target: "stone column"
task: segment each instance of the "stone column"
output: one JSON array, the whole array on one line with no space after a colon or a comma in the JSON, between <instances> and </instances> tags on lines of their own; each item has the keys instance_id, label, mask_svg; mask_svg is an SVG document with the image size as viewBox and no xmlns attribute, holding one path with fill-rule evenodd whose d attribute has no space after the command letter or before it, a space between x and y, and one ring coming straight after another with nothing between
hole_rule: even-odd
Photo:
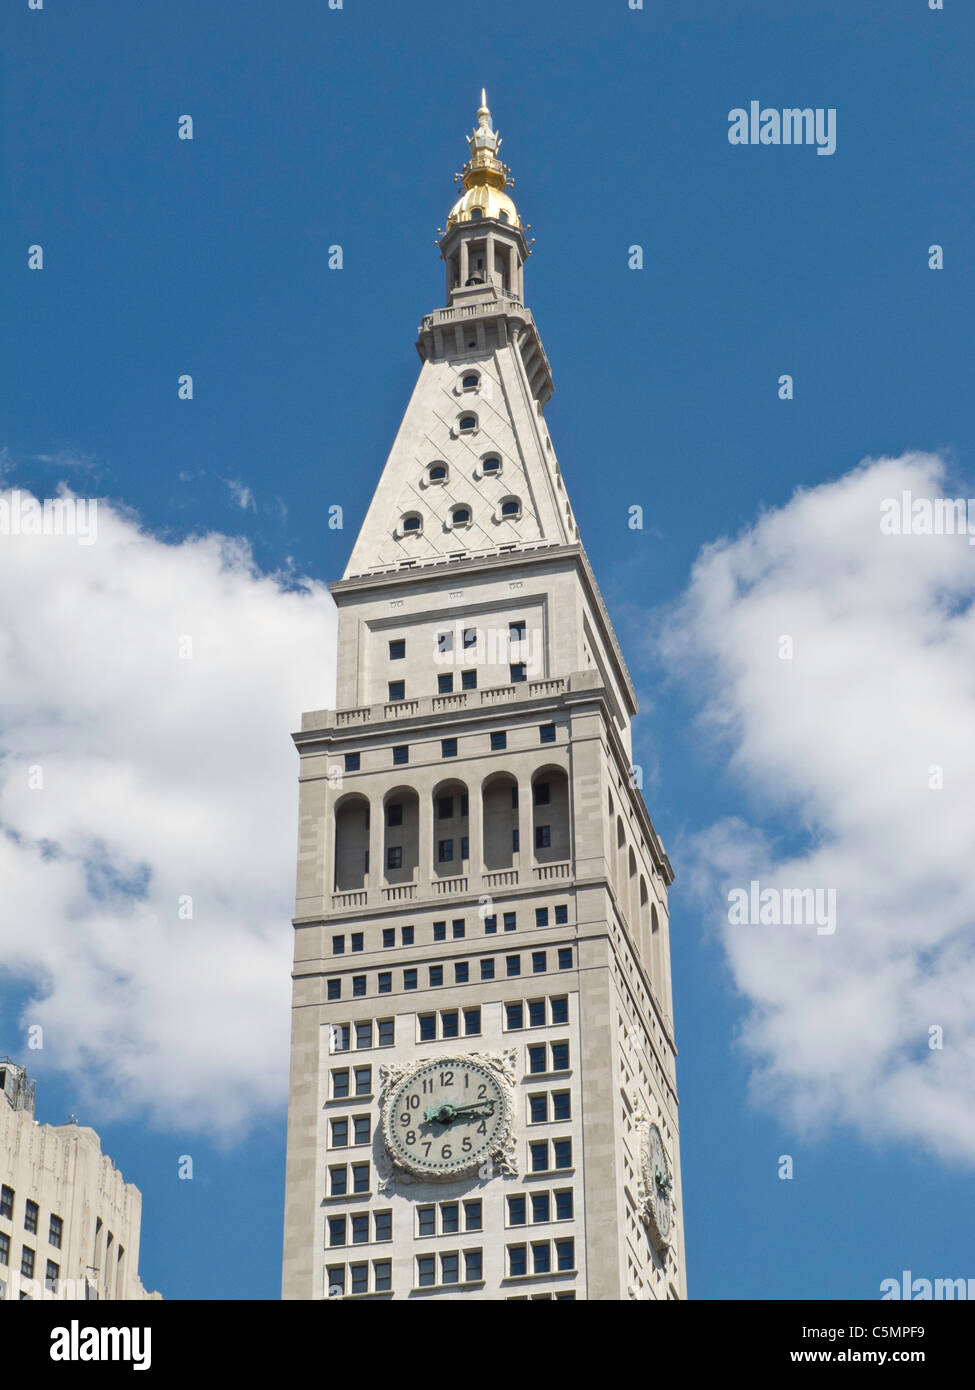
<instances>
[{"instance_id":1,"label":"stone column","mask_svg":"<svg viewBox=\"0 0 975 1390\"><path fill-rule=\"evenodd\" d=\"M493 285L495 271L494 266L495 244L494 234L489 231L486 235L485 262L486 273L485 278L485 283L489 285Z\"/></svg>"},{"instance_id":2,"label":"stone column","mask_svg":"<svg viewBox=\"0 0 975 1390\"><path fill-rule=\"evenodd\" d=\"M419 805L418 841L418 877L417 894L421 899L432 897L434 826L432 797L429 788L422 786L418 789Z\"/></svg>"},{"instance_id":3,"label":"stone column","mask_svg":"<svg viewBox=\"0 0 975 1390\"><path fill-rule=\"evenodd\" d=\"M479 886L483 872L483 839L481 791L479 786L469 787L468 792L469 887L472 892Z\"/></svg>"},{"instance_id":4,"label":"stone column","mask_svg":"<svg viewBox=\"0 0 975 1390\"><path fill-rule=\"evenodd\" d=\"M460 276L459 283L460 287L465 286L469 275L469 245L466 239L462 239L460 243Z\"/></svg>"},{"instance_id":5,"label":"stone column","mask_svg":"<svg viewBox=\"0 0 975 1390\"><path fill-rule=\"evenodd\" d=\"M384 836L384 809L381 797L372 797L370 802L369 849L369 872L367 878L367 903L378 905L381 900L380 888L383 882L384 867L383 858Z\"/></svg>"},{"instance_id":6,"label":"stone column","mask_svg":"<svg viewBox=\"0 0 975 1390\"><path fill-rule=\"evenodd\" d=\"M534 855L533 832L533 806L530 774L524 774L519 777L518 788L519 866L519 886L531 885L533 878L532 870Z\"/></svg>"}]
</instances>

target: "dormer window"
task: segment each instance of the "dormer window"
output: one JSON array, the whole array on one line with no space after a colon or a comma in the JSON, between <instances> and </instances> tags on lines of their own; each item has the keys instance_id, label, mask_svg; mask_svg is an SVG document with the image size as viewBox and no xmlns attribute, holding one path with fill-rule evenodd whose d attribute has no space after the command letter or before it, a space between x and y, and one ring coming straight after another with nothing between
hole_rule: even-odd
<instances>
[{"instance_id":1,"label":"dormer window","mask_svg":"<svg viewBox=\"0 0 975 1390\"><path fill-rule=\"evenodd\" d=\"M467 526L471 524L472 516L471 509L466 506L455 506L451 512L451 524L455 527Z\"/></svg>"},{"instance_id":2,"label":"dormer window","mask_svg":"<svg viewBox=\"0 0 975 1390\"><path fill-rule=\"evenodd\" d=\"M503 223L508 223L509 220L507 212L503 211L499 211L499 221Z\"/></svg>"},{"instance_id":3,"label":"dormer window","mask_svg":"<svg viewBox=\"0 0 975 1390\"><path fill-rule=\"evenodd\" d=\"M422 518L419 513L407 513L402 519L401 527L403 534L416 533L422 531Z\"/></svg>"},{"instance_id":4,"label":"dormer window","mask_svg":"<svg viewBox=\"0 0 975 1390\"><path fill-rule=\"evenodd\" d=\"M429 464L427 471L427 481L433 484L445 484L448 478L448 466L444 463L439 461Z\"/></svg>"},{"instance_id":5,"label":"dormer window","mask_svg":"<svg viewBox=\"0 0 975 1390\"><path fill-rule=\"evenodd\" d=\"M462 386L463 390L476 390L479 384L479 376L475 373L468 373L462 379Z\"/></svg>"},{"instance_id":6,"label":"dormer window","mask_svg":"<svg viewBox=\"0 0 975 1390\"><path fill-rule=\"evenodd\" d=\"M458 428L461 433L473 432L477 427L477 418L473 415L463 415L459 421Z\"/></svg>"},{"instance_id":7,"label":"dormer window","mask_svg":"<svg viewBox=\"0 0 975 1390\"><path fill-rule=\"evenodd\" d=\"M496 474L500 472L501 468L501 461L499 457L495 456L488 456L482 462L482 472L485 474Z\"/></svg>"},{"instance_id":8,"label":"dormer window","mask_svg":"<svg viewBox=\"0 0 975 1390\"><path fill-rule=\"evenodd\" d=\"M483 216L483 212L481 208L476 207L471 210L471 220L480 220Z\"/></svg>"},{"instance_id":9,"label":"dormer window","mask_svg":"<svg viewBox=\"0 0 975 1390\"><path fill-rule=\"evenodd\" d=\"M502 500L500 508L500 514L502 519L507 520L517 520L521 515L522 510L520 500L515 497L508 497Z\"/></svg>"}]
</instances>

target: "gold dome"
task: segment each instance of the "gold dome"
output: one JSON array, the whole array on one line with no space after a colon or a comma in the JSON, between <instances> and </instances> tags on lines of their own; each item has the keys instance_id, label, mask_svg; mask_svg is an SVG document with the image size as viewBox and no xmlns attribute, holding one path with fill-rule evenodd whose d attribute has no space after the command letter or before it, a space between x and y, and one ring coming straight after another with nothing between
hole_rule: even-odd
<instances>
[{"instance_id":1,"label":"gold dome","mask_svg":"<svg viewBox=\"0 0 975 1390\"><path fill-rule=\"evenodd\" d=\"M508 167L500 161L497 154L502 138L493 128L485 93L482 89L481 105L477 111L478 125L471 136L467 137L471 157L458 177L463 182L464 192L451 209L447 222L448 230L457 223L475 220L479 217L501 220L518 227L522 226L516 206L505 190L513 182Z\"/></svg>"}]
</instances>

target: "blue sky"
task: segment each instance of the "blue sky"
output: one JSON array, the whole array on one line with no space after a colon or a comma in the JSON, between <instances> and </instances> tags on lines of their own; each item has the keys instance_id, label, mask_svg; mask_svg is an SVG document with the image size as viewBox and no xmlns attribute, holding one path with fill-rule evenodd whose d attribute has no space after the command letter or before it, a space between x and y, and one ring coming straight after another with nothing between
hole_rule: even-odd
<instances>
[{"instance_id":1,"label":"blue sky","mask_svg":"<svg viewBox=\"0 0 975 1390\"><path fill-rule=\"evenodd\" d=\"M2 162L6 214L0 236L5 481L48 497L59 480L131 511L147 531L173 545L209 530L248 539L258 568L324 581L339 577L419 368L413 342L420 316L443 303L442 271L436 247L483 84L516 179L514 195L537 240L525 283L557 384L546 416L585 541L641 695L636 758L649 770L645 798L679 872L671 901L689 1291L696 1298L872 1297L889 1274L969 1275L971 1150L923 1137L924 1126L858 1123L852 1099L838 1116L800 1126L791 1105L752 1103L742 984L681 862L700 863L702 833L728 817L744 819L784 853L801 853L824 829L799 785L778 800L698 719L722 667L706 644L677 671L658 640L704 546L753 528L763 513L787 510L796 488L831 487L868 456L939 453L952 495L973 493L971 57L975 15L958 0L933 13L924 0L756 0L686 5L498 1L488 13L446 4L324 3L130 4L93 0L77 11L49 0L42 12L8 5L2 23ZM271 1104L228 1144L197 1121L181 1130L146 1106L123 1117L80 1106L78 1071L38 1053L40 1119L78 1112L145 1196L142 1278L169 1297L276 1297L279 1287L285 1108ZM837 151L729 145L727 112L754 99L769 107L836 107ZM0 973L0 1051L23 1056L23 1007L37 979ZM272 753L289 779L296 708ZM280 931L290 937L291 881L284 882ZM30 244L44 245L44 271L26 270ZM181 1153L194 1155L194 1181L175 1178ZM194 401L177 400L176 379L193 374ZM777 1180L781 1153L794 1155L796 1179ZM780 374L794 376L795 400L777 399ZM331 504L345 508L345 530L327 529ZM183 113L194 117L193 142L175 138ZM928 269L930 244L944 246L945 270ZM328 271L328 246L343 246L344 269ZM626 526L633 503L645 507L644 531ZM629 270L627 249L642 246L644 269Z\"/></svg>"}]
</instances>

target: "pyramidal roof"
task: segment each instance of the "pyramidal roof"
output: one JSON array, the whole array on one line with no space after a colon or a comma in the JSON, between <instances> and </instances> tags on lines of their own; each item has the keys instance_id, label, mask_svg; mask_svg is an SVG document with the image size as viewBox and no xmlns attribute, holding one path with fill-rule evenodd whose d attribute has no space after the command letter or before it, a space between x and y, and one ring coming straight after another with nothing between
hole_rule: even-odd
<instances>
[{"instance_id":1,"label":"pyramidal roof","mask_svg":"<svg viewBox=\"0 0 975 1390\"><path fill-rule=\"evenodd\" d=\"M542 412L552 388L547 361L531 315L519 298L521 266L529 252L520 223L502 214L500 205L497 214L462 220L454 218L440 244L450 279L451 265L475 266L486 247L497 271L464 281L455 278L449 306L425 317L417 345L423 360L420 374L359 533L343 579L476 555L578 542L579 535ZM483 176L477 149L464 174L465 183ZM490 130L490 112L482 93L479 131ZM493 145L488 153L505 179Z\"/></svg>"}]
</instances>

